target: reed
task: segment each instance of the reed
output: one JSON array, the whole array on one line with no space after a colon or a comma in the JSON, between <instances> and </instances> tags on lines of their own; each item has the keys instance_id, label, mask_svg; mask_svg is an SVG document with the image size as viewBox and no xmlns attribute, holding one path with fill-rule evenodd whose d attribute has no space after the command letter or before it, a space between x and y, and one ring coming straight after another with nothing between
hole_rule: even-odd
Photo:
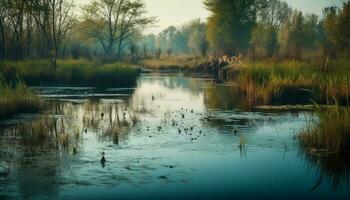
<instances>
[{"instance_id":1,"label":"reed","mask_svg":"<svg viewBox=\"0 0 350 200\"><path fill-rule=\"evenodd\" d=\"M311 103L311 100L320 103L326 103L336 97L342 105L348 102L350 94L349 79L350 75L348 70L343 70L349 66L340 66L326 73L320 71L316 64L308 63L297 61L267 62L252 63L248 63L238 68L238 75L235 81L236 85L234 92L242 94L254 104L281 104L287 98L293 98L296 100L305 98L306 103ZM306 97L295 97L299 94L304 94ZM333 65L337 65L336 61Z\"/></svg>"},{"instance_id":2,"label":"reed","mask_svg":"<svg viewBox=\"0 0 350 200\"><path fill-rule=\"evenodd\" d=\"M339 154L340 153L348 153L350 149L350 106L342 107L337 104L330 106L326 112L319 112L319 121L313 121L309 122L307 127L298 135L301 145L314 152L322 152Z\"/></svg>"}]
</instances>

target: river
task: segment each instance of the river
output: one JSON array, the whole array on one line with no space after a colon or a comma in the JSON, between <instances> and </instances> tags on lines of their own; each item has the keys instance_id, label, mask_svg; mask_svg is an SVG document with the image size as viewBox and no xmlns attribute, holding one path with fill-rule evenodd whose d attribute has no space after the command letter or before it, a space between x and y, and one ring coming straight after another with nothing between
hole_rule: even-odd
<instances>
[{"instance_id":1,"label":"river","mask_svg":"<svg viewBox=\"0 0 350 200\"><path fill-rule=\"evenodd\" d=\"M244 107L238 97L231 94L229 86L216 84L213 80L207 77L194 76L190 77L179 74L142 74L138 80L136 88L113 88L39 87L35 88L46 100L50 106L49 111L39 116L20 116L13 120L2 122L0 130L1 161L9 170L8 175L0 177L0 198L31 199L194 199L267 199L337 199L348 198L350 194L349 179L349 159L311 156L301 149L296 135L311 120L317 120L316 116L309 112L254 112ZM102 151L107 162L101 162Z\"/></svg>"}]
</instances>

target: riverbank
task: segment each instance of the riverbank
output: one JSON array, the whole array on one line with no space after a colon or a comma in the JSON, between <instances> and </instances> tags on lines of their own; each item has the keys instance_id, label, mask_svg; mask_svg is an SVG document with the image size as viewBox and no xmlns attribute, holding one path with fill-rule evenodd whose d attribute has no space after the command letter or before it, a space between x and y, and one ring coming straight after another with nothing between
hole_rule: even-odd
<instances>
[{"instance_id":1,"label":"riverbank","mask_svg":"<svg viewBox=\"0 0 350 200\"><path fill-rule=\"evenodd\" d=\"M0 62L0 75L2 78L0 85L0 120L10 118L17 114L28 113L37 113L43 110L44 102L38 95L26 86L68 86L91 87L132 87L136 86L136 82L141 70L136 66L122 63L100 64L98 62L85 60L59 60L57 69L53 70L49 61L43 60L32 60L30 61L18 61L20 62L4 61Z\"/></svg>"},{"instance_id":2,"label":"riverbank","mask_svg":"<svg viewBox=\"0 0 350 200\"><path fill-rule=\"evenodd\" d=\"M155 59L150 59L141 61L141 64L144 70L148 71L167 72L174 72L195 73L200 73L213 74L215 71L215 66L211 66L209 63L208 58L204 57L163 57L165 58Z\"/></svg>"},{"instance_id":3,"label":"riverbank","mask_svg":"<svg viewBox=\"0 0 350 200\"><path fill-rule=\"evenodd\" d=\"M19 78L29 85L32 86L87 86L98 87L132 87L136 85L136 80L140 73L139 67L124 63L101 64L95 61L83 60L59 60L57 69L53 71L49 61L43 60L33 60L29 61L23 61L17 62L5 61L0 63L0 72L8 83Z\"/></svg>"}]
</instances>

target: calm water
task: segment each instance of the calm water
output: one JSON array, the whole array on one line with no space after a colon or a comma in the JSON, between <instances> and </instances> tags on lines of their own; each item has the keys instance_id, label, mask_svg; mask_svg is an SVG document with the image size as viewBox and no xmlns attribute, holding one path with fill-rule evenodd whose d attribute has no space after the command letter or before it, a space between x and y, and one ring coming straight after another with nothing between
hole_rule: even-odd
<instances>
[{"instance_id":1,"label":"calm water","mask_svg":"<svg viewBox=\"0 0 350 200\"><path fill-rule=\"evenodd\" d=\"M110 89L80 88L34 88L47 98L52 108L50 112L41 116L22 116L14 121L2 122L0 134L0 155L2 166L9 169L9 175L0 177L0 199L12 198L39 199L166 199L231 199L276 198L342 199L350 197L349 177L350 161L343 158L311 157L300 149L295 134L305 126L307 121L316 118L313 114L304 112L266 113L245 111L243 102L236 96L230 95L230 87L213 84L210 79L185 77L180 75L143 75L139 78L137 88ZM101 164L102 151L105 153L106 163ZM246 141L245 147L239 148L240 141ZM28 123L28 117L35 121Z\"/></svg>"}]
</instances>

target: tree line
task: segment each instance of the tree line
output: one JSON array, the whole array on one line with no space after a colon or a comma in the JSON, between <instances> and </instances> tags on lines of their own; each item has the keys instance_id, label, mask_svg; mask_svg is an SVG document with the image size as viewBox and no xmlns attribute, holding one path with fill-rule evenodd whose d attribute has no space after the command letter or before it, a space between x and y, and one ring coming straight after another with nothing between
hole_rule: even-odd
<instances>
[{"instance_id":1,"label":"tree line","mask_svg":"<svg viewBox=\"0 0 350 200\"><path fill-rule=\"evenodd\" d=\"M163 53L169 56L172 54L187 54L200 55L205 56L207 53L209 48L209 44L206 38L206 24L199 19L195 19L185 24L180 27L171 26L161 31L158 35L152 34L147 35L142 37L139 43L142 48L144 52L148 51L154 54L158 57Z\"/></svg>"},{"instance_id":2,"label":"tree line","mask_svg":"<svg viewBox=\"0 0 350 200\"><path fill-rule=\"evenodd\" d=\"M350 46L350 5L350 1L345 2L340 8L334 6L325 8L321 17L311 13L303 13L297 10L293 10L286 2L279 0L238 0L234 1L228 0L205 0L204 4L211 13L206 24L196 20L177 28L172 25L157 35L148 35L144 37L144 43L157 55L161 51L166 55L170 53L204 55L208 53L215 55L235 55L242 54L247 55L253 59L262 59L274 57L278 57L292 59L303 59L303 57L318 56L329 56L334 58L337 54L349 52Z\"/></svg>"},{"instance_id":3,"label":"tree line","mask_svg":"<svg viewBox=\"0 0 350 200\"><path fill-rule=\"evenodd\" d=\"M314 14L303 13L297 10L293 10L286 2L278 0L270 0L266 1L258 0L239 0L235 1L225 0L206 0L205 5L212 12L207 24L208 28L207 37L213 51L219 54L247 54L254 58L264 58L276 56L285 58L300 59L304 57L321 53L321 54L334 57L340 53L348 52L350 49L350 14L350 1L345 2L341 8L335 7L328 7L323 10L323 15L321 18Z\"/></svg>"},{"instance_id":4,"label":"tree line","mask_svg":"<svg viewBox=\"0 0 350 200\"><path fill-rule=\"evenodd\" d=\"M72 0L0 0L0 60L49 59L56 68L58 58L103 58L107 60L125 60L136 61L141 58L145 58L178 55L192 55L205 56L209 54L214 55L236 55L241 54L248 55L254 59L261 59L273 57L278 57L294 59L302 59L307 56L321 55L334 58L338 55L349 52L350 46L350 1L345 2L341 7L331 7L325 8L321 17L314 14L303 13L297 10L293 10L286 2L279 0L204 0L204 5L211 13L206 23L196 19L179 27L171 26L157 34L142 34L146 28L151 27L158 19L154 17L148 16L145 3L141 0L93 0L81 9L83 13L77 14L77 7Z\"/></svg>"},{"instance_id":5,"label":"tree line","mask_svg":"<svg viewBox=\"0 0 350 200\"><path fill-rule=\"evenodd\" d=\"M93 51L96 56L102 56L110 60L116 60L121 59L123 50L132 43L135 38L134 36L142 32L142 30L155 22L156 18L146 16L145 3L139 0L134 1L128 0L92 0L89 5L82 8L82 16L77 16L76 7L73 0L0 0L0 60L13 60L36 59L49 58L55 68L56 67L58 58L72 57L77 58L83 55L90 58ZM86 52L82 54L82 49L87 49Z\"/></svg>"}]
</instances>

